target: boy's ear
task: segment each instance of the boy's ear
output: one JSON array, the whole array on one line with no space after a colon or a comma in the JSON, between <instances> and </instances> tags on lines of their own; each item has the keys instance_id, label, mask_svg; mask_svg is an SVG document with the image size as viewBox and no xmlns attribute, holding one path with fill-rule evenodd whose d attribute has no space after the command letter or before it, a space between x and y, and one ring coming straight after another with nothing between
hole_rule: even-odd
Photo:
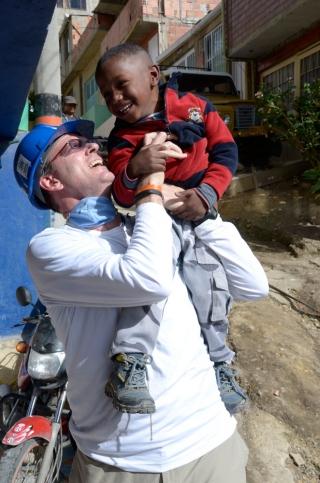
<instances>
[{"instance_id":1,"label":"boy's ear","mask_svg":"<svg viewBox=\"0 0 320 483\"><path fill-rule=\"evenodd\" d=\"M151 86L155 86L158 85L160 77L160 70L158 65L155 64L150 67L150 76Z\"/></svg>"}]
</instances>

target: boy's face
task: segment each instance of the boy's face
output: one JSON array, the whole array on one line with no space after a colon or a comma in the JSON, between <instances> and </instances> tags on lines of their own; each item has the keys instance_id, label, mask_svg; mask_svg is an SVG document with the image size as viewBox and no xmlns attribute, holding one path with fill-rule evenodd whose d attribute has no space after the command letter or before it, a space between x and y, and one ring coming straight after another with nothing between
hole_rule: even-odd
<instances>
[{"instance_id":1,"label":"boy's face","mask_svg":"<svg viewBox=\"0 0 320 483\"><path fill-rule=\"evenodd\" d=\"M140 53L135 55L115 57L108 60L102 67L99 75L97 78L97 84L110 112L118 118L129 123L133 123L144 117L154 112L158 101L159 68L155 65L151 65L147 55Z\"/></svg>"}]
</instances>

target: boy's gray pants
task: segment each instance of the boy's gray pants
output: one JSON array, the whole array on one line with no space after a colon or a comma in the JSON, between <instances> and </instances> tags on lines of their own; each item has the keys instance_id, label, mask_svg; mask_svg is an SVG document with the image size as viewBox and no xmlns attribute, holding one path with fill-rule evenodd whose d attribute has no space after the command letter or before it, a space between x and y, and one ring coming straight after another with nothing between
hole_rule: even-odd
<instances>
[{"instance_id":1,"label":"boy's gray pants","mask_svg":"<svg viewBox=\"0 0 320 483\"><path fill-rule=\"evenodd\" d=\"M234 354L226 345L226 339L228 331L228 313L231 306L231 297L229 293L225 271L220 261L211 248L203 243L196 235L191 223L180 220L173 222L174 254L174 266L178 265L181 271L197 314L202 334L210 355L212 362L232 361ZM166 301L149 306L125 308L121 311L117 325L117 329L110 352L112 356L121 352L141 352L151 356L155 346L165 304ZM126 225L133 222L126 220Z\"/></svg>"}]
</instances>

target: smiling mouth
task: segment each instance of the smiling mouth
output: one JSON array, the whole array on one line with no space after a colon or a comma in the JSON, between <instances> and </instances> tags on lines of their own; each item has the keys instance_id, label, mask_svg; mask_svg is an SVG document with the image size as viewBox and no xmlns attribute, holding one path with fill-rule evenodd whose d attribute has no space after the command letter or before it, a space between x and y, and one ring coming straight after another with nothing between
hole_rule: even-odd
<instances>
[{"instance_id":1,"label":"smiling mouth","mask_svg":"<svg viewBox=\"0 0 320 483\"><path fill-rule=\"evenodd\" d=\"M89 168L93 168L99 166L104 166L103 160L99 159L93 161L89 164Z\"/></svg>"},{"instance_id":2,"label":"smiling mouth","mask_svg":"<svg viewBox=\"0 0 320 483\"><path fill-rule=\"evenodd\" d=\"M124 115L129 111L132 106L132 103L130 103L120 109L118 111L119 114Z\"/></svg>"}]
</instances>

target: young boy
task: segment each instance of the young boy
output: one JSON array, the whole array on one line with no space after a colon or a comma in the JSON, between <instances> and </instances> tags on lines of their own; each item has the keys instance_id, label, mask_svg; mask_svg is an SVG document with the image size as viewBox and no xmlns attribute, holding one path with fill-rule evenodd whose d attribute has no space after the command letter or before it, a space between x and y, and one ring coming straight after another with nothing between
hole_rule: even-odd
<instances>
[{"instance_id":1,"label":"young boy","mask_svg":"<svg viewBox=\"0 0 320 483\"><path fill-rule=\"evenodd\" d=\"M268 285L263 269L233 225L222 221L217 214L216 205L230 183L237 166L237 147L229 131L212 105L206 100L190 93L179 93L174 79L159 88L159 70L144 49L134 44L121 44L107 51L99 61L96 70L96 81L110 111L117 119L108 141L108 167L114 173L113 196L118 204L125 207L132 206L137 198L145 195L136 191L139 177L144 174L165 170L165 182L172 185L176 200L169 210L174 217L174 228L178 245L177 254L181 250L183 255L182 270L198 315L200 325L211 359L214 363L221 396L230 412L234 412L245 403L246 397L235 381L233 372L225 362L231 362L234 354L225 345L228 326L227 316L231 300L229 293L236 299L251 299L266 296ZM106 386L106 391L118 409L130 412L153 412L155 408L147 387L142 381L145 377L145 363L150 359L156 340L161 314L161 307L144 309L124 309L120 318L111 354L116 364L116 368ZM183 159L167 158L161 144L151 142L155 132L165 132L186 155ZM147 186L144 191L159 191L157 186Z\"/></svg>"}]
</instances>

